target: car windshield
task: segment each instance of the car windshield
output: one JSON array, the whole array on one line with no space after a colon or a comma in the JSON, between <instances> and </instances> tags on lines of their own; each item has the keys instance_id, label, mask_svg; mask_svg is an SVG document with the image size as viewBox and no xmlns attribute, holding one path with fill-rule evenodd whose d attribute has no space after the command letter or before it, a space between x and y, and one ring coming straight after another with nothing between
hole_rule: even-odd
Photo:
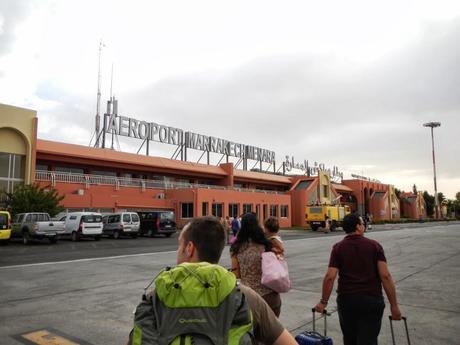
<instances>
[{"instance_id":1,"label":"car windshield","mask_svg":"<svg viewBox=\"0 0 460 345\"><path fill-rule=\"evenodd\" d=\"M86 215L82 216L82 221L86 223L98 223L102 222L102 217L99 215Z\"/></svg>"},{"instance_id":2,"label":"car windshield","mask_svg":"<svg viewBox=\"0 0 460 345\"><path fill-rule=\"evenodd\" d=\"M4 225L8 224L8 219L6 218L8 218L6 214L0 214L0 225Z\"/></svg>"},{"instance_id":3,"label":"car windshield","mask_svg":"<svg viewBox=\"0 0 460 345\"><path fill-rule=\"evenodd\" d=\"M160 219L163 220L169 220L174 221L174 212L170 211L172 212L162 212L160 215Z\"/></svg>"},{"instance_id":4,"label":"car windshield","mask_svg":"<svg viewBox=\"0 0 460 345\"><path fill-rule=\"evenodd\" d=\"M322 211L322 207L311 207L310 209L310 213L313 214L320 214L324 211Z\"/></svg>"},{"instance_id":5,"label":"car windshield","mask_svg":"<svg viewBox=\"0 0 460 345\"><path fill-rule=\"evenodd\" d=\"M131 214L132 221L135 222L139 222L139 218L137 214Z\"/></svg>"}]
</instances>

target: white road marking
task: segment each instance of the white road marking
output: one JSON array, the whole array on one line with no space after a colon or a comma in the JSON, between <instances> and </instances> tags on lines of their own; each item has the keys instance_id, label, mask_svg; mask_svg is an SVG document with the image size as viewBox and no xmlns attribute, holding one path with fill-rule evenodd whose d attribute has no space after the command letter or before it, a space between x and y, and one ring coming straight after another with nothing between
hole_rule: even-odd
<instances>
[{"instance_id":1,"label":"white road marking","mask_svg":"<svg viewBox=\"0 0 460 345\"><path fill-rule=\"evenodd\" d=\"M0 267L0 269L8 269L21 268L41 266L61 264L75 263L82 262L100 261L105 260L118 259L134 257L148 256L162 254L167 254L176 253L175 249L174 251L158 252L147 253L135 254L115 256L103 257L93 258L79 259L63 261L49 262L38 263L28 264L16 265L6 266Z\"/></svg>"}]
</instances>

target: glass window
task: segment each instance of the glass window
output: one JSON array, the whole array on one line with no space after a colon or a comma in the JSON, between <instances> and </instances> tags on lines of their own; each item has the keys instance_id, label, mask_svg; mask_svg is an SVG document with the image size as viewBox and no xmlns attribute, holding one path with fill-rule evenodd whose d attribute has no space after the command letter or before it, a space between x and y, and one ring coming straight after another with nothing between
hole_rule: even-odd
<instances>
[{"instance_id":1,"label":"glass window","mask_svg":"<svg viewBox=\"0 0 460 345\"><path fill-rule=\"evenodd\" d=\"M323 185L323 196L327 198L329 195L329 186L327 185Z\"/></svg>"},{"instance_id":2,"label":"glass window","mask_svg":"<svg viewBox=\"0 0 460 345\"><path fill-rule=\"evenodd\" d=\"M278 205L271 205L270 208L270 216L274 217L278 217Z\"/></svg>"},{"instance_id":3,"label":"glass window","mask_svg":"<svg viewBox=\"0 0 460 345\"><path fill-rule=\"evenodd\" d=\"M95 175L110 176L116 177L116 172L112 171L104 171L98 170L95 170L91 171L91 174Z\"/></svg>"},{"instance_id":4,"label":"glass window","mask_svg":"<svg viewBox=\"0 0 460 345\"><path fill-rule=\"evenodd\" d=\"M23 179L25 175L25 156L19 155L14 155L14 167L13 178Z\"/></svg>"},{"instance_id":5,"label":"glass window","mask_svg":"<svg viewBox=\"0 0 460 345\"><path fill-rule=\"evenodd\" d=\"M75 167L60 166L56 166L55 169L56 172L62 172L69 173L82 174L84 173L84 169L83 168Z\"/></svg>"},{"instance_id":6,"label":"glass window","mask_svg":"<svg viewBox=\"0 0 460 345\"><path fill-rule=\"evenodd\" d=\"M123 222L131 222L131 218L129 214L123 214Z\"/></svg>"},{"instance_id":7,"label":"glass window","mask_svg":"<svg viewBox=\"0 0 460 345\"><path fill-rule=\"evenodd\" d=\"M15 190L19 187L24 185L24 182L22 181L13 181L12 184L12 188L11 192L15 192L13 191Z\"/></svg>"},{"instance_id":8,"label":"glass window","mask_svg":"<svg viewBox=\"0 0 460 345\"><path fill-rule=\"evenodd\" d=\"M207 216L208 214L209 207L209 203L207 202L203 202L202 205L202 216Z\"/></svg>"},{"instance_id":9,"label":"glass window","mask_svg":"<svg viewBox=\"0 0 460 345\"><path fill-rule=\"evenodd\" d=\"M193 203L182 203L181 206L181 218L192 218L193 216Z\"/></svg>"},{"instance_id":10,"label":"glass window","mask_svg":"<svg viewBox=\"0 0 460 345\"><path fill-rule=\"evenodd\" d=\"M48 165L44 164L36 164L36 171L45 171L49 170L49 169Z\"/></svg>"},{"instance_id":11,"label":"glass window","mask_svg":"<svg viewBox=\"0 0 460 345\"><path fill-rule=\"evenodd\" d=\"M298 190L307 189L312 182L311 180L306 180L308 181L300 181L296 187L295 186L295 190Z\"/></svg>"},{"instance_id":12,"label":"glass window","mask_svg":"<svg viewBox=\"0 0 460 345\"><path fill-rule=\"evenodd\" d=\"M243 214L252 212L252 204L243 204Z\"/></svg>"},{"instance_id":13,"label":"glass window","mask_svg":"<svg viewBox=\"0 0 460 345\"><path fill-rule=\"evenodd\" d=\"M216 217L223 217L223 204L221 203L213 203L212 206L212 215Z\"/></svg>"},{"instance_id":14,"label":"glass window","mask_svg":"<svg viewBox=\"0 0 460 345\"><path fill-rule=\"evenodd\" d=\"M288 205L281 205L281 217L283 218L287 218L288 216Z\"/></svg>"},{"instance_id":15,"label":"glass window","mask_svg":"<svg viewBox=\"0 0 460 345\"><path fill-rule=\"evenodd\" d=\"M323 208L321 207L310 207L310 213L313 214L322 214L323 212Z\"/></svg>"},{"instance_id":16,"label":"glass window","mask_svg":"<svg viewBox=\"0 0 460 345\"><path fill-rule=\"evenodd\" d=\"M9 184L7 179L3 180L0 179L0 192L7 192L9 191L8 187L8 183Z\"/></svg>"},{"instance_id":17,"label":"glass window","mask_svg":"<svg viewBox=\"0 0 460 345\"><path fill-rule=\"evenodd\" d=\"M0 152L0 177L7 178L9 177L10 157L10 154L6 153Z\"/></svg>"},{"instance_id":18,"label":"glass window","mask_svg":"<svg viewBox=\"0 0 460 345\"><path fill-rule=\"evenodd\" d=\"M163 220L167 220L174 221L175 217L174 212L170 211L160 212L160 219Z\"/></svg>"},{"instance_id":19,"label":"glass window","mask_svg":"<svg viewBox=\"0 0 460 345\"><path fill-rule=\"evenodd\" d=\"M86 223L98 223L102 222L102 217L99 215L86 215L82 216L82 221Z\"/></svg>"},{"instance_id":20,"label":"glass window","mask_svg":"<svg viewBox=\"0 0 460 345\"><path fill-rule=\"evenodd\" d=\"M239 205L237 204L229 204L229 210L228 215L233 218L238 217L239 213Z\"/></svg>"},{"instance_id":21,"label":"glass window","mask_svg":"<svg viewBox=\"0 0 460 345\"><path fill-rule=\"evenodd\" d=\"M132 221L135 222L139 222L139 218L137 214L131 214Z\"/></svg>"}]
</instances>

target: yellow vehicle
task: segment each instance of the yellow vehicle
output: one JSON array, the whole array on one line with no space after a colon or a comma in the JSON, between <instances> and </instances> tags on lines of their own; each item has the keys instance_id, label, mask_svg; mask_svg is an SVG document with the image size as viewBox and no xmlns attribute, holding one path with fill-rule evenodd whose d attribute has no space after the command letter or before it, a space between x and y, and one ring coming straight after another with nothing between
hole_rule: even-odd
<instances>
[{"instance_id":1,"label":"yellow vehicle","mask_svg":"<svg viewBox=\"0 0 460 345\"><path fill-rule=\"evenodd\" d=\"M5 242L9 240L11 236L11 216L9 212L7 211L1 211L0 209L0 240L1 242Z\"/></svg>"},{"instance_id":2,"label":"yellow vehicle","mask_svg":"<svg viewBox=\"0 0 460 345\"><path fill-rule=\"evenodd\" d=\"M330 221L330 230L333 231L338 227L342 227L342 221L345 216L351 212L350 207L346 205L345 206L333 205L327 206L305 206L305 220L310 226L313 231L317 231L319 227L324 228L326 227L326 216L328 216Z\"/></svg>"}]
</instances>

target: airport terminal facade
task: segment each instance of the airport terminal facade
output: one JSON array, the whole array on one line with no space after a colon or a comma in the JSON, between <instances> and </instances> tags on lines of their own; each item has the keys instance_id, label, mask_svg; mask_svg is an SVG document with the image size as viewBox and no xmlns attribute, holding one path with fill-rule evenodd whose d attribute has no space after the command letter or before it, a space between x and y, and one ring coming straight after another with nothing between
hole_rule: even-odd
<instances>
[{"instance_id":1,"label":"airport terminal facade","mask_svg":"<svg viewBox=\"0 0 460 345\"><path fill-rule=\"evenodd\" d=\"M271 151L238 143L225 142L191 133L169 132L149 123L131 124L135 120L120 117L117 122L104 123L104 127L118 131L117 135L136 136L145 140L154 135L162 136L163 140L185 140L182 144L195 149L202 149L208 156L208 164L190 162L186 160L186 149L176 153L182 159L173 159L151 156L147 150L147 154L132 154L105 148L98 148L37 139L38 121L36 111L0 104L0 189L12 192L16 186L25 183L37 183L42 186L52 186L64 197L62 204L68 210L94 210L102 213L123 210L173 210L179 227L195 216L210 215L221 217L233 217L251 211L257 213L261 221L269 216L279 217L281 227L304 226L304 206L319 204L346 204L361 213L371 213L374 220L398 219L401 214L400 203L393 186L358 176L336 182L337 168L327 169L321 166L307 167L294 162L283 162L283 174L268 169L255 171L247 170L248 158L270 165L276 155ZM227 160L216 165L209 164L209 151L223 153ZM235 163L227 161L229 154L243 159L243 169L238 169ZM291 168L309 169L306 174L292 175L285 174ZM416 212L409 207L414 216L419 216Z\"/></svg>"}]
</instances>

